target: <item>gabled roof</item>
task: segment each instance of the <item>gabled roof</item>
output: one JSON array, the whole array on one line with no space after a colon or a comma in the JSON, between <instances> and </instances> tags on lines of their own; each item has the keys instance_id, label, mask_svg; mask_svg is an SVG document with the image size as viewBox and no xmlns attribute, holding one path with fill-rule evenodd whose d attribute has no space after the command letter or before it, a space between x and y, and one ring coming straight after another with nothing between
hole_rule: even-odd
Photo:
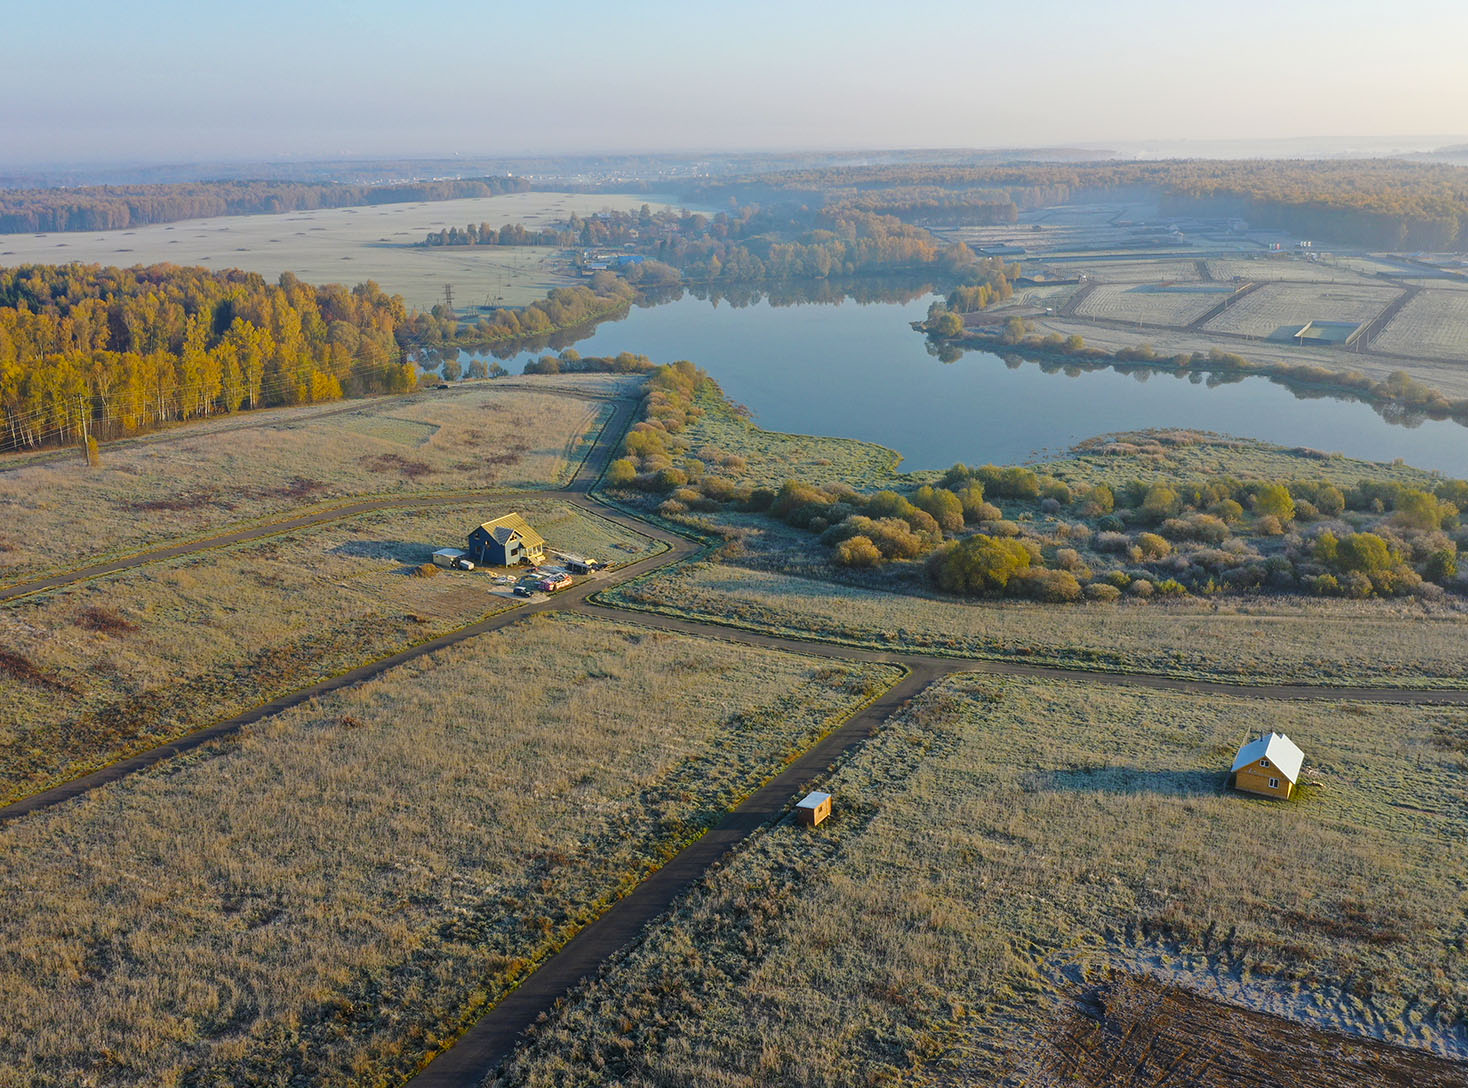
<instances>
[{"instance_id":1,"label":"gabled roof","mask_svg":"<svg viewBox=\"0 0 1468 1088\"><path fill-rule=\"evenodd\" d=\"M1281 775L1293 783L1297 783L1303 761L1303 752L1286 735L1270 732L1242 746L1235 759L1232 768L1233 773L1262 758L1267 758L1272 766L1280 771Z\"/></svg>"},{"instance_id":2,"label":"gabled roof","mask_svg":"<svg viewBox=\"0 0 1468 1088\"><path fill-rule=\"evenodd\" d=\"M506 544L517 534L530 549L545 547L545 540L517 513L511 513L480 525L482 530L498 543Z\"/></svg>"}]
</instances>

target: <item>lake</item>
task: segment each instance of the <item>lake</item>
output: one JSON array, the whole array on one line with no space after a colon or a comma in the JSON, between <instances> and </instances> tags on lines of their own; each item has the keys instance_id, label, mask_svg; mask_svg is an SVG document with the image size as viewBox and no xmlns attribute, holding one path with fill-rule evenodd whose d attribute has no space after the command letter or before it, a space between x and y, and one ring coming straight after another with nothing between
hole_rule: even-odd
<instances>
[{"instance_id":1,"label":"lake","mask_svg":"<svg viewBox=\"0 0 1468 1088\"><path fill-rule=\"evenodd\" d=\"M860 438L901 451L906 469L944 468L955 463L1013 463L1060 453L1081 440L1109 432L1156 428L1198 429L1329 451L1373 461L1406 460L1410 465L1468 477L1468 429L1450 421L1424 420L1412 426L1389 422L1366 404L1334 398L1303 398L1260 376L1220 385L1155 371L1048 372L1032 361L1013 367L989 352L968 352L951 364L929 355L926 339L909 325L925 316L932 295L905 302L802 303L789 305L712 303L687 295L676 301L634 310L623 320L604 323L574 346L582 355L646 354L659 364L687 358L708 371L732 399L749 406L757 423L767 429ZM514 373L540 352L526 352L503 361Z\"/></svg>"}]
</instances>

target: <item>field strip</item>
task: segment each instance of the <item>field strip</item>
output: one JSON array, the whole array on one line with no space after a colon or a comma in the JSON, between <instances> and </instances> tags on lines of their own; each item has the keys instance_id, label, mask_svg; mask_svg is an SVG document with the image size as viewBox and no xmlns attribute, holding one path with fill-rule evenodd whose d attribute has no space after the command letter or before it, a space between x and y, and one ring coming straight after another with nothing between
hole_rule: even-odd
<instances>
[{"instance_id":1,"label":"field strip","mask_svg":"<svg viewBox=\"0 0 1468 1088\"><path fill-rule=\"evenodd\" d=\"M141 435L114 439L101 444L101 450L126 449L199 437L201 433L218 434L294 424L296 419L280 418L280 413L292 410L288 408L266 408L239 412L239 420L225 424L214 418L193 420ZM344 402L333 402L337 406L297 417L302 421L312 421L367 410L388 400L405 400L409 397L427 395L425 390L407 394L383 394L348 399ZM79 459L79 447L64 447L54 451L30 453L9 453L0 463L0 472L54 462ZM615 402L625 400L625 394L609 393L605 394L569 389L537 386L532 391L546 395L586 400ZM434 391L435 397L451 397L459 394L480 391L483 387L477 380L448 391ZM523 385L511 389L526 389Z\"/></svg>"},{"instance_id":2,"label":"field strip","mask_svg":"<svg viewBox=\"0 0 1468 1088\"><path fill-rule=\"evenodd\" d=\"M664 613L587 601L580 610L587 614L676 633L712 637L772 649L806 653L841 660L904 665L912 669L923 663L947 663L947 670L1042 679L1055 679L1162 690L1277 700L1334 700L1397 704L1468 705L1468 688L1435 688L1379 687L1268 682L1255 684L1137 671L1125 671L1018 662L997 658L880 648L815 636L769 633L755 627L670 616Z\"/></svg>"},{"instance_id":3,"label":"field strip","mask_svg":"<svg viewBox=\"0 0 1468 1088\"><path fill-rule=\"evenodd\" d=\"M949 670L926 661L803 753L748 798L727 813L717 826L681 851L585 927L472 1026L455 1044L441 1053L408 1083L408 1088L457 1088L478 1084L511 1052L525 1029L630 942L725 855L757 831L786 814L792 803L851 751L873 735L891 717Z\"/></svg>"},{"instance_id":4,"label":"field strip","mask_svg":"<svg viewBox=\"0 0 1468 1088\"><path fill-rule=\"evenodd\" d=\"M254 541L363 514L394 509L421 509L492 498L555 498L586 491L598 481L610 459L610 453L632 415L632 404L619 397L563 489L524 490L500 488L480 490L468 489L422 495L349 500L298 517L258 523L250 527L136 553L0 588L0 603L157 562Z\"/></svg>"}]
</instances>

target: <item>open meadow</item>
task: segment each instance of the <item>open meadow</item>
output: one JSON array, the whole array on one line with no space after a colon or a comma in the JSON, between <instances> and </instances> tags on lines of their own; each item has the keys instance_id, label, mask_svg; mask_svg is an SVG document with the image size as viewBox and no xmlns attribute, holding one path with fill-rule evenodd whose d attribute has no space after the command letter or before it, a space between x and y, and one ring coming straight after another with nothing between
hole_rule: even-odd
<instances>
[{"instance_id":1,"label":"open meadow","mask_svg":"<svg viewBox=\"0 0 1468 1088\"><path fill-rule=\"evenodd\" d=\"M608 394L623 388L627 380L525 379L474 382L453 390L239 415L102 447L102 466L88 469L80 455L17 455L0 459L0 584L130 553L160 542L187 539L260 518L299 513L351 497L505 488L550 488L565 484L611 410L609 404L562 394L582 390Z\"/></svg>"},{"instance_id":2,"label":"open meadow","mask_svg":"<svg viewBox=\"0 0 1468 1088\"><path fill-rule=\"evenodd\" d=\"M1462 955L1465 805L1462 790L1468 727L1463 711L1217 698L1100 688L1084 684L958 676L930 690L818 787L834 795L833 816L813 831L789 819L757 836L536 1032L495 1085L759 1086L940 1085L1198 1085L1153 1064L1150 1078L1134 1080L1103 1050L1091 1067L1112 1079L1042 1079L1054 1050L1051 1034L1092 986L1127 977L1179 986L1205 1007L1211 1000L1275 1014L1276 1067L1219 1050L1228 1016L1196 1018L1190 1051L1226 1061L1235 1083L1272 1084L1278 1067L1324 1067L1319 1083L1338 1088L1389 1083L1375 1074L1391 1062L1349 1046L1351 1035L1417 1048L1420 1079L1389 1082L1446 1087L1461 1082L1462 1068L1427 1056L1468 1057L1468 959ZM1305 748L1307 787L1290 803L1248 798L1224 788L1231 759L1242 739L1264 728L1284 729ZM1347 1050L1355 1062L1319 1063L1324 1038Z\"/></svg>"},{"instance_id":3,"label":"open meadow","mask_svg":"<svg viewBox=\"0 0 1468 1088\"><path fill-rule=\"evenodd\" d=\"M537 617L288 712L150 770L0 829L0 1087L328 1084L361 1088L396 1085L544 957L824 731L898 678L893 668L835 663L561 614Z\"/></svg>"},{"instance_id":4,"label":"open meadow","mask_svg":"<svg viewBox=\"0 0 1468 1088\"><path fill-rule=\"evenodd\" d=\"M269 700L508 608L516 601L485 572L438 571L430 578L416 573L436 547L463 546L470 528L515 508L554 546L621 565L653 553L661 545L556 500L530 499L515 505L482 502L420 510L367 514L246 544L216 549L21 598L0 607L0 802L15 799L227 718Z\"/></svg>"},{"instance_id":5,"label":"open meadow","mask_svg":"<svg viewBox=\"0 0 1468 1088\"><path fill-rule=\"evenodd\" d=\"M527 192L458 200L311 210L265 215L228 216L91 233L73 232L32 235L0 235L0 266L78 262L127 267L152 264L199 265L216 271L236 267L273 281L286 271L311 284L341 283L350 286L372 280L389 293L402 295L408 305L425 310L444 300L444 285L452 284L456 306L521 306L540 299L550 288L574 281L550 267L555 250L543 247L417 247L430 232L488 221L494 228L518 223L531 230L544 230L573 213L584 216L603 210L636 211L646 202L656 209L667 205L638 195Z\"/></svg>"}]
</instances>

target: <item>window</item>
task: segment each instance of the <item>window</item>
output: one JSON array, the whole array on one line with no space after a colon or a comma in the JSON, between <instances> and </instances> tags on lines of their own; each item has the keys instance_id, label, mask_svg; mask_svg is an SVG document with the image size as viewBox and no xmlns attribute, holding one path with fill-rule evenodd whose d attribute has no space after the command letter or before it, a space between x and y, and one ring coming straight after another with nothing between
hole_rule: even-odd
<instances>
[{"instance_id":1,"label":"window","mask_svg":"<svg viewBox=\"0 0 1468 1088\"><path fill-rule=\"evenodd\" d=\"M1280 782L1278 778L1269 778L1269 784L1270 788L1275 789L1279 788Z\"/></svg>"},{"instance_id":2,"label":"window","mask_svg":"<svg viewBox=\"0 0 1468 1088\"><path fill-rule=\"evenodd\" d=\"M1266 759L1262 759L1258 762L1261 768L1269 768L1271 763Z\"/></svg>"}]
</instances>

